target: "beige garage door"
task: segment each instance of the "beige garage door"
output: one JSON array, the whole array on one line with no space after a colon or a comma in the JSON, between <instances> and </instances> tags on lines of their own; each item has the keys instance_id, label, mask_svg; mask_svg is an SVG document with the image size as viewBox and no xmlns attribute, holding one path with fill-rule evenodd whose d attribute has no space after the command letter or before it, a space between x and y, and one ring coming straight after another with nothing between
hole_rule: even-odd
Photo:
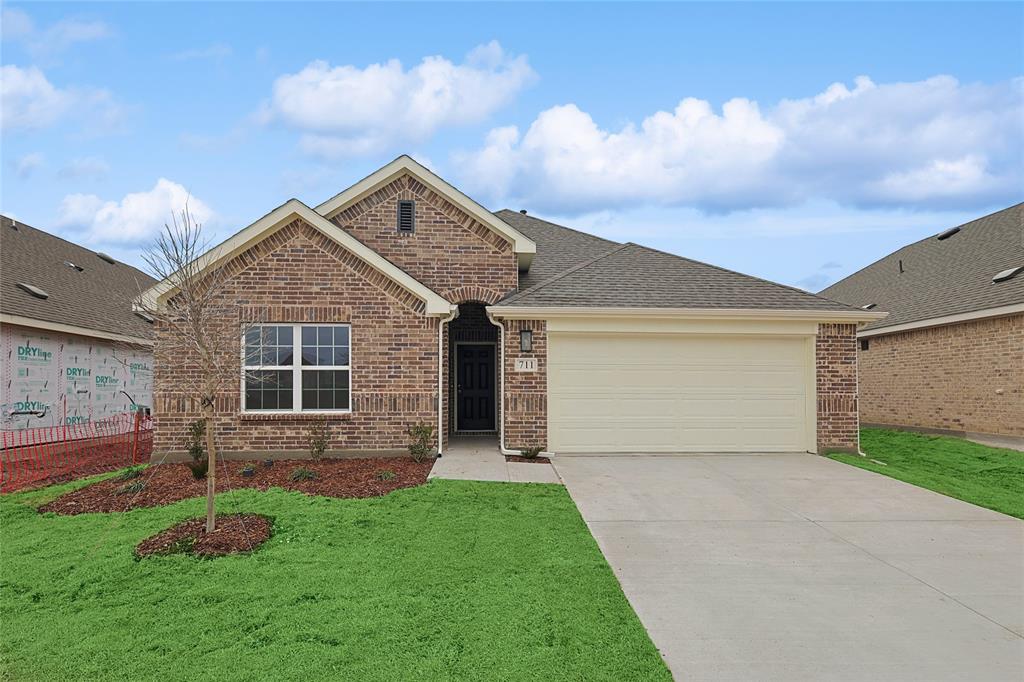
<instances>
[{"instance_id":1,"label":"beige garage door","mask_svg":"<svg viewBox=\"0 0 1024 682\"><path fill-rule=\"evenodd\" d=\"M748 336L715 336L676 334L636 334L552 333L549 342L549 447L554 453L653 452L785 452L813 450L813 342L810 337Z\"/></svg>"}]
</instances>

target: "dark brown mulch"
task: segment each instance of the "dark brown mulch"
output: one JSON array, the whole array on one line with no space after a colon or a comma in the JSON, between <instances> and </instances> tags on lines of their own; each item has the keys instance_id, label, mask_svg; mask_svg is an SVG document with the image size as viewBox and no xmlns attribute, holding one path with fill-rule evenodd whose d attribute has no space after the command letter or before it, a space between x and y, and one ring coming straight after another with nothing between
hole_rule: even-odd
<instances>
[{"instance_id":1,"label":"dark brown mulch","mask_svg":"<svg viewBox=\"0 0 1024 682\"><path fill-rule=\"evenodd\" d=\"M432 458L419 463L407 457L391 458L327 459L316 462L309 460L279 460L266 468L261 462L223 461L218 463L216 484L218 492L242 488L265 490L275 486L308 494L342 498L359 498L380 496L399 489L423 484L433 464ZM108 479L66 494L40 507L40 511L68 515L91 513L122 512L137 508L160 506L206 494L206 480L196 480L184 462L150 466L139 477L128 482ZM289 475L297 468L312 470L316 476L313 480L290 481ZM255 471L252 477L243 477L241 470L250 465ZM144 483L143 490L125 489L126 484ZM385 481L378 477L382 472L392 472L394 477L384 476Z\"/></svg>"},{"instance_id":2,"label":"dark brown mulch","mask_svg":"<svg viewBox=\"0 0 1024 682\"><path fill-rule=\"evenodd\" d=\"M144 540L137 545L135 552L138 557L184 553L204 557L212 557L251 552L257 548L269 538L271 533L271 521L264 516L253 514L217 515L214 532L207 534L205 530L205 518L189 519Z\"/></svg>"},{"instance_id":3,"label":"dark brown mulch","mask_svg":"<svg viewBox=\"0 0 1024 682\"><path fill-rule=\"evenodd\" d=\"M538 463L550 464L550 458L539 456L531 458L515 455L505 455L506 461L509 462Z\"/></svg>"}]
</instances>

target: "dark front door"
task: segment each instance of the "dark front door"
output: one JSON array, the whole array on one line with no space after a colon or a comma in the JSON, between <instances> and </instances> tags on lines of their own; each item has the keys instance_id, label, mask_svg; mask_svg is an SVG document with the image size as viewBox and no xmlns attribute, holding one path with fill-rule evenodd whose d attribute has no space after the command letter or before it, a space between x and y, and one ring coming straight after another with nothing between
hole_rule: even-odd
<instances>
[{"instance_id":1,"label":"dark front door","mask_svg":"<svg viewBox=\"0 0 1024 682\"><path fill-rule=\"evenodd\" d=\"M456 431L487 431L495 429L495 346L491 344L459 344L456 348L456 376L457 406Z\"/></svg>"}]
</instances>

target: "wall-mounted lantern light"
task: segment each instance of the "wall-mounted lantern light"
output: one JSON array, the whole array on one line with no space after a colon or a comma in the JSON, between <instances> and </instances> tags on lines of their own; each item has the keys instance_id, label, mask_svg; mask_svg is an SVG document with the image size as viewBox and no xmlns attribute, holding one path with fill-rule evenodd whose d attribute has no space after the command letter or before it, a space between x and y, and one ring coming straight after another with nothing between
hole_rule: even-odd
<instances>
[{"instance_id":1,"label":"wall-mounted lantern light","mask_svg":"<svg viewBox=\"0 0 1024 682\"><path fill-rule=\"evenodd\" d=\"M523 352L532 352L532 330L528 329L520 330L520 350Z\"/></svg>"}]
</instances>

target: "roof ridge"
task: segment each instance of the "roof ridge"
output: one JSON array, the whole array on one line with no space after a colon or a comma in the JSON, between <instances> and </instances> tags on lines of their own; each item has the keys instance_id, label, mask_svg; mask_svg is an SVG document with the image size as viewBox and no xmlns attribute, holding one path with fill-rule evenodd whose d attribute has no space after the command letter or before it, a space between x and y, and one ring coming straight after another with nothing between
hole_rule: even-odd
<instances>
[{"instance_id":1,"label":"roof ridge","mask_svg":"<svg viewBox=\"0 0 1024 682\"><path fill-rule=\"evenodd\" d=\"M549 285L571 274L589 266L600 260L620 251L630 246L630 243L624 243L598 256L583 262L533 286L517 292L499 303L509 303Z\"/></svg>"},{"instance_id":2,"label":"roof ridge","mask_svg":"<svg viewBox=\"0 0 1024 682\"><path fill-rule=\"evenodd\" d=\"M909 248L928 241L934 238L946 230L957 228L964 228L969 225L1008 211L1024 206L1024 202L1019 202L1012 205L989 213L977 218L972 219L966 222L946 228L937 233L932 233L922 238L900 247L893 251L888 253L865 265L839 280L822 289L822 291L832 288L890 257L894 256Z\"/></svg>"},{"instance_id":3,"label":"roof ridge","mask_svg":"<svg viewBox=\"0 0 1024 682\"><path fill-rule=\"evenodd\" d=\"M544 219L512 210L513 209L503 208L493 212L495 214L502 212L508 212L517 215L523 215L528 218L539 222L582 235L607 242L611 244L621 244L621 243L581 230L563 225Z\"/></svg>"},{"instance_id":4,"label":"roof ridge","mask_svg":"<svg viewBox=\"0 0 1024 682\"><path fill-rule=\"evenodd\" d=\"M792 286L783 284L716 265L678 255L673 253L630 242L625 245L637 246L642 249L672 257L678 259L749 279L814 298L824 300L837 305L843 306L851 310L859 310L858 308L843 302L835 300Z\"/></svg>"}]
</instances>

